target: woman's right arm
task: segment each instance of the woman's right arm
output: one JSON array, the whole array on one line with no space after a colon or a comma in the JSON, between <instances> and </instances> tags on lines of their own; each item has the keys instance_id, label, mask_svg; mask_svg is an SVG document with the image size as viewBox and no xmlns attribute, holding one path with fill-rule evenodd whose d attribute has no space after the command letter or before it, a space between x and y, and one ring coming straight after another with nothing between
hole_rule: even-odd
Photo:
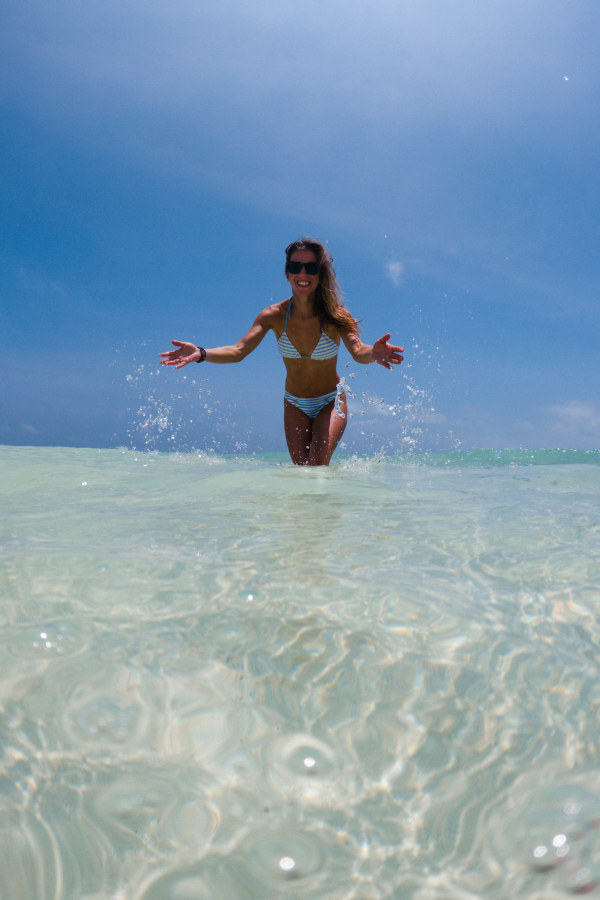
<instances>
[{"instance_id":1,"label":"woman's right arm","mask_svg":"<svg viewBox=\"0 0 600 900\"><path fill-rule=\"evenodd\" d=\"M205 360L212 363L223 364L240 362L258 346L272 326L276 311L276 307L268 307L259 314L250 330L236 344L222 347L205 350ZM177 349L161 353L161 365L175 365L176 368L180 368L192 362L198 362L201 358L200 348L191 343L172 340L172 343Z\"/></svg>"}]
</instances>

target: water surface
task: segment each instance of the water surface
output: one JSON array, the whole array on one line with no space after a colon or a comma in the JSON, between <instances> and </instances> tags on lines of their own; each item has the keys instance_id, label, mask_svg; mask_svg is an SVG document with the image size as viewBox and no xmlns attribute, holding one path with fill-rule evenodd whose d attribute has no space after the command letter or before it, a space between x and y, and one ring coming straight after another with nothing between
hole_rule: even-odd
<instances>
[{"instance_id":1,"label":"water surface","mask_svg":"<svg viewBox=\"0 0 600 900\"><path fill-rule=\"evenodd\" d=\"M0 679L0 897L4 900L240 900L376 898L543 898L600 893L600 625L600 453L487 451L395 459L343 459L329 469L293 469L285 459L9 447L0 449L1 534Z\"/></svg>"}]
</instances>

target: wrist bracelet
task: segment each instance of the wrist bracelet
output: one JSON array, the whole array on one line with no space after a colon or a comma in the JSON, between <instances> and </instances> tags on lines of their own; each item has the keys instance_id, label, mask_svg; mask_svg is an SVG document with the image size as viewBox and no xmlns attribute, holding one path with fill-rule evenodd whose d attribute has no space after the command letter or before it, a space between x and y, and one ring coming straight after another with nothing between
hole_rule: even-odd
<instances>
[{"instance_id":1,"label":"wrist bracelet","mask_svg":"<svg viewBox=\"0 0 600 900\"><path fill-rule=\"evenodd\" d=\"M199 350L201 355L199 359L195 361L198 363L200 363L206 360L206 350L201 347L196 348Z\"/></svg>"}]
</instances>

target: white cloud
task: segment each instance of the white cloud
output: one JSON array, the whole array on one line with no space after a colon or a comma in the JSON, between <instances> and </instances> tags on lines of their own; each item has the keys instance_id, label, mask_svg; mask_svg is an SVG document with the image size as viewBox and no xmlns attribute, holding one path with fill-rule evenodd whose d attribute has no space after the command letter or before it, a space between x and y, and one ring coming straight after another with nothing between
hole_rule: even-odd
<instances>
[{"instance_id":1,"label":"white cloud","mask_svg":"<svg viewBox=\"0 0 600 900\"><path fill-rule=\"evenodd\" d=\"M404 265L398 261L389 261L386 267L387 275L395 286L399 287L403 281Z\"/></svg>"},{"instance_id":2,"label":"white cloud","mask_svg":"<svg viewBox=\"0 0 600 900\"><path fill-rule=\"evenodd\" d=\"M25 291L32 294L45 296L52 295L64 295L66 292L64 287L57 282L36 271L20 267L17 273L18 281Z\"/></svg>"},{"instance_id":3,"label":"white cloud","mask_svg":"<svg viewBox=\"0 0 600 900\"><path fill-rule=\"evenodd\" d=\"M552 417L549 427L550 431L558 440L558 446L580 449L597 449L600 445L600 411L594 404L574 400L550 407L550 413Z\"/></svg>"}]
</instances>

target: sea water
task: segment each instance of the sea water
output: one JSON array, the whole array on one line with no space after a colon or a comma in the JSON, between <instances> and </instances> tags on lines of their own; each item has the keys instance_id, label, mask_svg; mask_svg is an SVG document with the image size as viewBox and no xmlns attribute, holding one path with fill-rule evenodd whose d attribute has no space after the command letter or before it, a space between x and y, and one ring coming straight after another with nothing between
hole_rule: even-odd
<instances>
[{"instance_id":1,"label":"sea water","mask_svg":"<svg viewBox=\"0 0 600 900\"><path fill-rule=\"evenodd\" d=\"M270 900L550 898L600 891L600 453L485 451L392 458L337 458L329 469L293 468L286 456L253 457L5 447L0 449L1 532L0 685L0 897L5 900Z\"/></svg>"}]
</instances>

